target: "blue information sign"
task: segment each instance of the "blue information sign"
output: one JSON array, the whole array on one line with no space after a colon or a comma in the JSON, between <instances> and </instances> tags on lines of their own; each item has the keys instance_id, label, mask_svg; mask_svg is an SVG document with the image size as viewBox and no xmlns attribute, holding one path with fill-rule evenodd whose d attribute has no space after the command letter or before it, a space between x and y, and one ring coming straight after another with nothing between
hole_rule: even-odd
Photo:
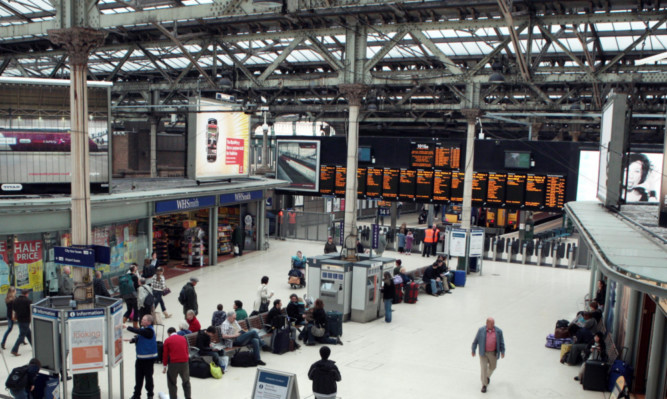
<instances>
[{"instance_id":1,"label":"blue information sign","mask_svg":"<svg viewBox=\"0 0 667 399\"><path fill-rule=\"evenodd\" d=\"M42 307L38 306L32 306L32 315L35 316L46 318L54 319L58 319L59 315L59 311L55 309Z\"/></svg>"},{"instance_id":2,"label":"blue information sign","mask_svg":"<svg viewBox=\"0 0 667 399\"><path fill-rule=\"evenodd\" d=\"M339 245L343 246L344 244L344 221L340 221L342 222L339 222L339 240L340 244Z\"/></svg>"},{"instance_id":3,"label":"blue information sign","mask_svg":"<svg viewBox=\"0 0 667 399\"><path fill-rule=\"evenodd\" d=\"M373 224L371 225L372 229L372 233L371 248L376 249L378 248L380 227L378 224Z\"/></svg>"},{"instance_id":4,"label":"blue information sign","mask_svg":"<svg viewBox=\"0 0 667 399\"><path fill-rule=\"evenodd\" d=\"M216 196L202 196L204 197L186 198L176 200L160 201L155 203L155 212L159 214L161 213L178 212L216 206Z\"/></svg>"},{"instance_id":5,"label":"blue information sign","mask_svg":"<svg viewBox=\"0 0 667 399\"><path fill-rule=\"evenodd\" d=\"M245 202L259 200L263 198L263 193L260 189L255 191L224 194L220 195L219 200L220 198L220 205L222 205L230 203Z\"/></svg>"},{"instance_id":6,"label":"blue information sign","mask_svg":"<svg viewBox=\"0 0 667 399\"><path fill-rule=\"evenodd\" d=\"M54 247L54 258L56 264L70 265L72 266L94 268L96 259L95 252L92 248L80 247Z\"/></svg>"}]
</instances>

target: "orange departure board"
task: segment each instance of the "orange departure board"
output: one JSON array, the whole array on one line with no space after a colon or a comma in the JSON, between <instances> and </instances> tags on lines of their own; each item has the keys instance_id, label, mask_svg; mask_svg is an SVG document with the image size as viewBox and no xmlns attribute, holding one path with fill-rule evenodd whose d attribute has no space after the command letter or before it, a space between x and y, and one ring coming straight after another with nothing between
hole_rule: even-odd
<instances>
[{"instance_id":1,"label":"orange departure board","mask_svg":"<svg viewBox=\"0 0 667 399\"><path fill-rule=\"evenodd\" d=\"M417 171L415 197L417 200L430 202L431 198L433 177L434 173L432 170L423 170L421 169Z\"/></svg>"},{"instance_id":2,"label":"orange departure board","mask_svg":"<svg viewBox=\"0 0 667 399\"><path fill-rule=\"evenodd\" d=\"M545 183L546 177L538 175L528 175L526 179L526 183L524 203L526 207L541 209L544 205L545 191Z\"/></svg>"},{"instance_id":3,"label":"orange departure board","mask_svg":"<svg viewBox=\"0 0 667 399\"><path fill-rule=\"evenodd\" d=\"M451 201L459 203L463 201L464 177L464 172L452 172L451 188L450 197Z\"/></svg>"},{"instance_id":4,"label":"orange departure board","mask_svg":"<svg viewBox=\"0 0 667 399\"><path fill-rule=\"evenodd\" d=\"M460 169L460 148L455 146L435 146L435 156L434 165L436 169Z\"/></svg>"},{"instance_id":5,"label":"orange departure board","mask_svg":"<svg viewBox=\"0 0 667 399\"><path fill-rule=\"evenodd\" d=\"M379 168L367 168L366 189L366 196L372 198L379 198L382 194L382 185L383 169Z\"/></svg>"},{"instance_id":6,"label":"orange departure board","mask_svg":"<svg viewBox=\"0 0 667 399\"><path fill-rule=\"evenodd\" d=\"M411 148L411 152L410 167L415 169L424 168L428 169L433 168L434 163L435 149L435 145L431 143L413 143Z\"/></svg>"},{"instance_id":7,"label":"orange departure board","mask_svg":"<svg viewBox=\"0 0 667 399\"><path fill-rule=\"evenodd\" d=\"M488 173L487 194L487 203L491 206L502 206L505 201L506 181L507 177L506 174L500 173L492 172Z\"/></svg>"},{"instance_id":8,"label":"orange departure board","mask_svg":"<svg viewBox=\"0 0 667 399\"><path fill-rule=\"evenodd\" d=\"M524 197L526 181L526 175L520 174L508 173L507 178L506 198L505 202L508 207L519 208L524 204Z\"/></svg>"},{"instance_id":9,"label":"orange departure board","mask_svg":"<svg viewBox=\"0 0 667 399\"><path fill-rule=\"evenodd\" d=\"M546 179L545 202L545 207L553 209L562 209L564 206L565 195L566 185L566 179L564 176L556 175L548 175Z\"/></svg>"},{"instance_id":10,"label":"orange departure board","mask_svg":"<svg viewBox=\"0 0 667 399\"><path fill-rule=\"evenodd\" d=\"M365 198L366 192L366 180L367 172L366 168L358 168L357 173L357 182L358 188L357 186L358 196L360 198Z\"/></svg>"},{"instance_id":11,"label":"orange departure board","mask_svg":"<svg viewBox=\"0 0 667 399\"><path fill-rule=\"evenodd\" d=\"M413 200L415 197L416 171L409 169L401 169L399 179L399 199L404 200Z\"/></svg>"},{"instance_id":12,"label":"orange departure board","mask_svg":"<svg viewBox=\"0 0 667 399\"><path fill-rule=\"evenodd\" d=\"M335 195L345 196L346 190L346 183L347 171L346 167L341 166L337 166L335 173Z\"/></svg>"},{"instance_id":13,"label":"orange departure board","mask_svg":"<svg viewBox=\"0 0 667 399\"><path fill-rule=\"evenodd\" d=\"M450 197L452 171L434 170L433 191L433 195L432 197L434 202L445 202L449 201Z\"/></svg>"},{"instance_id":14,"label":"orange departure board","mask_svg":"<svg viewBox=\"0 0 667 399\"><path fill-rule=\"evenodd\" d=\"M384 168L383 173L382 198L392 200L398 199L400 169Z\"/></svg>"},{"instance_id":15,"label":"orange departure board","mask_svg":"<svg viewBox=\"0 0 667 399\"><path fill-rule=\"evenodd\" d=\"M473 176L472 191L472 202L480 205L485 203L487 194L488 178L488 174L486 173L474 172Z\"/></svg>"},{"instance_id":16,"label":"orange departure board","mask_svg":"<svg viewBox=\"0 0 667 399\"><path fill-rule=\"evenodd\" d=\"M320 165L319 193L323 195L332 195L334 192L334 183L336 166L332 166Z\"/></svg>"}]
</instances>

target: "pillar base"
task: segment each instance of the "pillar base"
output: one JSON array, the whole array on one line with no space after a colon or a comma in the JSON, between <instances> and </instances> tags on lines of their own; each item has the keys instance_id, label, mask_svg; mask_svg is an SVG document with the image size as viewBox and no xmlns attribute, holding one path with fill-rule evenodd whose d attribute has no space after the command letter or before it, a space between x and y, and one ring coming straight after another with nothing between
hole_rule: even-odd
<instances>
[{"instance_id":1,"label":"pillar base","mask_svg":"<svg viewBox=\"0 0 667 399\"><path fill-rule=\"evenodd\" d=\"M101 394L98 382L98 373L86 373L84 374L77 374L73 376L73 384L72 399L101 399Z\"/></svg>"}]
</instances>

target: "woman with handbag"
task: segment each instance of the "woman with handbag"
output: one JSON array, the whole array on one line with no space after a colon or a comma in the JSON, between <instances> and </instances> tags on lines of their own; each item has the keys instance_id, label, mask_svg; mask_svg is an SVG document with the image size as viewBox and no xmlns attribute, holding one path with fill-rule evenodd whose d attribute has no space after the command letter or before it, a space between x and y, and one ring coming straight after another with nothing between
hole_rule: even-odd
<instances>
[{"instance_id":1,"label":"woman with handbag","mask_svg":"<svg viewBox=\"0 0 667 399\"><path fill-rule=\"evenodd\" d=\"M317 299L314 304L314 309L312 315L312 320L304 330L306 334L306 345L311 346L315 345L315 341L327 344L336 344L343 345L342 341L338 338L330 338L327 329L327 316L325 311L323 302L321 299Z\"/></svg>"},{"instance_id":2,"label":"woman with handbag","mask_svg":"<svg viewBox=\"0 0 667 399\"><path fill-rule=\"evenodd\" d=\"M8 323L7 328L2 340L1 346L3 350L6 349L5 345L8 337L13 328L16 320L13 310L13 304L16 297L16 289L14 286L10 286L7 293L5 300L6 307L7 311L7 319Z\"/></svg>"},{"instance_id":3,"label":"woman with handbag","mask_svg":"<svg viewBox=\"0 0 667 399\"><path fill-rule=\"evenodd\" d=\"M269 280L268 276L262 276L261 283L257 291L257 297L254 303L253 312L262 313L268 312L270 299L274 295L273 291L269 292L268 288L268 284Z\"/></svg>"},{"instance_id":4,"label":"woman with handbag","mask_svg":"<svg viewBox=\"0 0 667 399\"><path fill-rule=\"evenodd\" d=\"M166 307L163 300L163 296L171 292L166 285L166 281L164 275L164 271L163 267L158 267L154 276L152 286L156 312L158 305L160 305L165 318L169 318L173 316L166 311Z\"/></svg>"}]
</instances>

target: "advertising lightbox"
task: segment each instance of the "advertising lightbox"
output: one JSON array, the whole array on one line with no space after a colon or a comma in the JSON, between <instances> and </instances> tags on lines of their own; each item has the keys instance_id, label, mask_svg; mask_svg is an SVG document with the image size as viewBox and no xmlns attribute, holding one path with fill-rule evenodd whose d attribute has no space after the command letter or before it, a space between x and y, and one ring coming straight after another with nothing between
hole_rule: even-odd
<instances>
[{"instance_id":1,"label":"advertising lightbox","mask_svg":"<svg viewBox=\"0 0 667 399\"><path fill-rule=\"evenodd\" d=\"M199 99L198 105L198 111L190 114L188 131L189 137L189 176L199 180L240 177L248 176L249 157L250 115L240 112L232 111L231 105L209 100Z\"/></svg>"}]
</instances>

